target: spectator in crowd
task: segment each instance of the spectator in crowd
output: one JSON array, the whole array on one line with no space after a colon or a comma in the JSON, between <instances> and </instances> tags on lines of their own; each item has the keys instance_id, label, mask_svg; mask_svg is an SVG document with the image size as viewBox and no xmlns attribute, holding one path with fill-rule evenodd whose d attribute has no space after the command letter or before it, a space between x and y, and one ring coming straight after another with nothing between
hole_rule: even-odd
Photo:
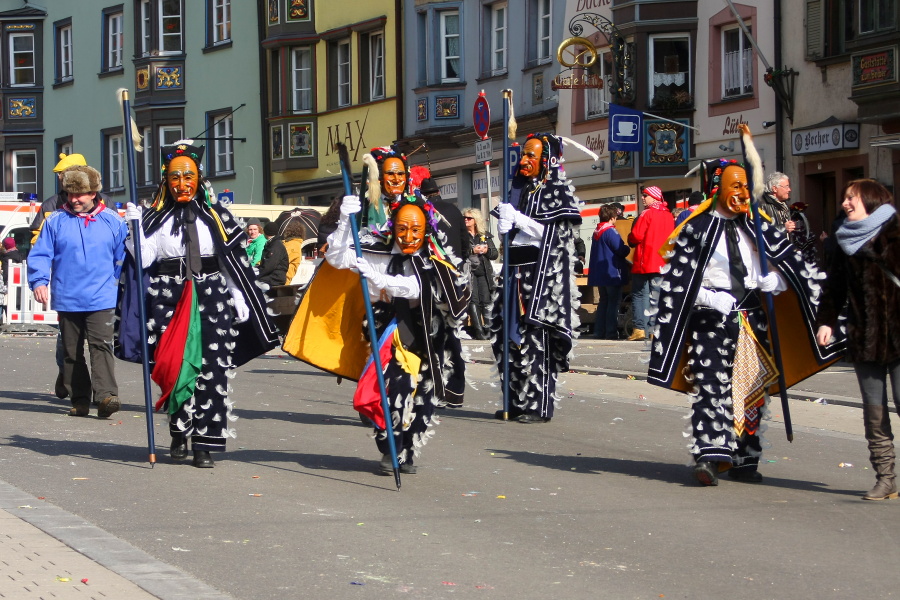
<instances>
[{"instance_id":1,"label":"spectator in crowd","mask_svg":"<svg viewBox=\"0 0 900 600\"><path fill-rule=\"evenodd\" d=\"M634 260L632 268L632 301L634 329L628 341L644 340L647 336L646 332L649 324L647 312L650 306L653 279L657 277L665 262L658 252L674 229L674 219L664 199L661 189L655 185L644 189L642 196L644 210L635 221L628 237L628 244L635 249Z\"/></svg>"},{"instance_id":2,"label":"spectator in crowd","mask_svg":"<svg viewBox=\"0 0 900 600\"><path fill-rule=\"evenodd\" d=\"M796 224L791 218L789 205L791 189L788 176L780 172L773 172L766 178L765 191L760 201L761 207L775 222L779 226L783 226L788 233L794 232Z\"/></svg>"},{"instance_id":3,"label":"spectator in crowd","mask_svg":"<svg viewBox=\"0 0 900 600\"><path fill-rule=\"evenodd\" d=\"M496 286L492 262L498 258L498 251L494 243L492 235L486 231L483 215L479 209L473 208L467 208L463 213L467 234L470 238L471 253L468 258L472 295L469 306L469 316L472 332L472 337L477 340L489 339L487 333L490 329L491 307L491 299Z\"/></svg>"},{"instance_id":4,"label":"spectator in crowd","mask_svg":"<svg viewBox=\"0 0 900 600\"><path fill-rule=\"evenodd\" d=\"M289 265L289 257L283 241L278 230L278 225L274 222L268 222L264 228L264 234L267 241L259 265L258 281L272 287L284 285Z\"/></svg>"},{"instance_id":5,"label":"spectator in crowd","mask_svg":"<svg viewBox=\"0 0 900 600\"><path fill-rule=\"evenodd\" d=\"M900 327L897 320L900 310L900 227L890 191L873 179L862 179L849 182L844 191L842 205L847 218L839 222L831 238L837 241L829 257L817 319L819 326L816 337L818 344L825 346L843 326L838 323L839 316L846 310L847 348L846 360L854 365L863 402L864 428L872 466L876 476L876 485L862 498L875 501L898 498L895 470L895 452L888 400L887 381L889 375L895 408L900 412Z\"/></svg>"},{"instance_id":6,"label":"spectator in crowd","mask_svg":"<svg viewBox=\"0 0 900 600\"><path fill-rule=\"evenodd\" d=\"M257 267L262 259L263 253L266 243L266 238L262 234L262 224L258 218L252 217L247 220L246 232L249 242L246 248L247 253L251 266Z\"/></svg>"},{"instance_id":7,"label":"spectator in crowd","mask_svg":"<svg viewBox=\"0 0 900 600\"><path fill-rule=\"evenodd\" d=\"M119 279L128 231L125 222L114 209L107 208L98 194L101 188L101 174L87 165L71 166L63 172L61 186L66 195L66 203L44 220L28 261L28 282L36 300L45 305L49 300L49 285L53 288L51 308L58 312L60 332L64 351L63 372L63 385L72 403L71 416L88 416L92 397L98 404L98 417L107 418L120 409L120 403L114 369L113 342L113 325ZM91 367L89 376L84 355L85 339L89 347Z\"/></svg>"},{"instance_id":8,"label":"spectator in crowd","mask_svg":"<svg viewBox=\"0 0 900 600\"><path fill-rule=\"evenodd\" d=\"M630 251L629 247L625 244L615 226L617 218L617 209L609 204L600 207L599 221L592 238L588 278L588 285L597 286L599 290L599 301L595 317L593 333L596 339L618 340L618 315L622 289L627 280L630 266L626 258Z\"/></svg>"},{"instance_id":9,"label":"spectator in crowd","mask_svg":"<svg viewBox=\"0 0 900 600\"><path fill-rule=\"evenodd\" d=\"M4 284L8 281L9 263L22 263L25 258L23 254L18 249L16 245L15 239L11 237L3 238L2 246L4 252L2 258L2 275Z\"/></svg>"},{"instance_id":10,"label":"spectator in crowd","mask_svg":"<svg viewBox=\"0 0 900 600\"><path fill-rule=\"evenodd\" d=\"M688 198L688 207L675 216L675 226L677 227L691 215L694 211L705 199L703 193L698 191L693 191Z\"/></svg>"},{"instance_id":11,"label":"spectator in crowd","mask_svg":"<svg viewBox=\"0 0 900 600\"><path fill-rule=\"evenodd\" d=\"M281 236L284 240L284 244L288 257L288 266L284 284L289 286L303 261L303 255L302 250L306 235L306 229L301 219L297 218L288 218L282 225L281 232Z\"/></svg>"}]
</instances>

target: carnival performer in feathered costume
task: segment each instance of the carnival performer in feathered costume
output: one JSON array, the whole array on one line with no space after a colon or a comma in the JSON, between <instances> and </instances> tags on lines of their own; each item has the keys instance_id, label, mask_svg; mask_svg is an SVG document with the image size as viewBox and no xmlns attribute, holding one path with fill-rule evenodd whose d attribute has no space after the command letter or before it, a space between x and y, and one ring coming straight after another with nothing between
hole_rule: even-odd
<instances>
[{"instance_id":1,"label":"carnival performer in feathered costume","mask_svg":"<svg viewBox=\"0 0 900 600\"><path fill-rule=\"evenodd\" d=\"M188 439L192 446L194 467L213 468L210 451L225 451L227 437L234 437L230 379L235 368L277 346L277 332L268 314L263 291L257 283L245 251L246 237L239 222L219 203L202 173L203 147L194 146L189 139L161 149L163 179L152 206L143 212L129 203L125 217L142 221L141 249L143 265L149 275L147 291L148 343L153 365L152 377L163 393L156 406L169 414L172 459L186 459ZM119 357L140 360L139 348L135 353L137 300L127 287L120 308Z\"/></svg>"},{"instance_id":2,"label":"carnival performer in feathered costume","mask_svg":"<svg viewBox=\"0 0 900 600\"><path fill-rule=\"evenodd\" d=\"M692 404L688 436L694 476L702 485L718 485L718 473L726 471L731 479L753 483L763 480L758 467L763 448L763 420L767 413L767 395L778 374L770 354L767 319L760 292L775 293L775 310L782 328L789 327L792 335L781 335L786 385L791 385L826 367L840 356L841 342L824 348L816 347L814 325L822 275L812 263L805 263L784 232L767 221L761 225L771 272L763 278L753 224L749 214L751 191L745 168L735 161L719 159L705 162L707 200L675 231L662 251L668 262L660 272L659 291L652 296L650 313L656 316L648 375L649 383L690 393ZM754 173L761 176L752 186L762 193L762 168L747 129L743 136L746 156L755 163Z\"/></svg>"},{"instance_id":3,"label":"carnival performer in feathered costume","mask_svg":"<svg viewBox=\"0 0 900 600\"><path fill-rule=\"evenodd\" d=\"M364 170L364 187L365 203L362 225L378 232L384 227L390 216L390 206L399 196L410 192L409 181L409 169L406 157L397 147L376 147L363 156Z\"/></svg>"},{"instance_id":4,"label":"carnival performer in feathered costume","mask_svg":"<svg viewBox=\"0 0 900 600\"><path fill-rule=\"evenodd\" d=\"M458 344L452 344L467 302L465 282L445 253L436 235L437 218L431 205L417 194L398 197L390 206L390 220L386 222L385 235L364 234L360 237L364 258L358 260L353 249L349 220L362 208L357 196L344 196L338 228L329 236L325 258L331 267L360 273L367 278L379 338L373 346L381 354L399 463L403 473L415 473L414 459L433 433L433 413L438 401L446 396L446 380L462 361ZM354 407L374 422L376 444L382 455L379 473L392 474L392 460L389 454L384 416L371 357L362 373L354 399ZM347 339L348 345L361 342ZM368 334L359 321L359 329Z\"/></svg>"},{"instance_id":5,"label":"carnival performer in feathered costume","mask_svg":"<svg viewBox=\"0 0 900 600\"><path fill-rule=\"evenodd\" d=\"M509 231L509 271L512 288L511 315L502 315L504 281L497 288L491 328L493 349L502 378L503 343L509 343L509 417L524 423L549 422L554 413L554 404L559 400L556 389L558 374L568 369L575 331L578 325L577 311L579 303L574 271L576 233L581 221L577 198L562 166L563 139L550 133L529 134L524 146L518 172L511 183L510 202L499 204L498 230L501 235ZM510 340L502 340L503 319L509 319ZM503 419L503 410L497 412L497 418Z\"/></svg>"}]
</instances>

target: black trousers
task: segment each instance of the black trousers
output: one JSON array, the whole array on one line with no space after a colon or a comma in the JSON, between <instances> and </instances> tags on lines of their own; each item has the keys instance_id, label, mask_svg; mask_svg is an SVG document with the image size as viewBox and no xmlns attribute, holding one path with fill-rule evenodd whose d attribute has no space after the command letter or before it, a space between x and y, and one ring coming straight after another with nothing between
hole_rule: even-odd
<instances>
[{"instance_id":1,"label":"black trousers","mask_svg":"<svg viewBox=\"0 0 900 600\"><path fill-rule=\"evenodd\" d=\"M118 396L118 386L115 378L113 349L114 321L114 308L104 310L83 312L59 312L59 322L63 351L63 383L74 406L90 405L92 396L96 404L111 396ZM89 374L86 362L84 349L85 341L88 346L91 365Z\"/></svg>"}]
</instances>

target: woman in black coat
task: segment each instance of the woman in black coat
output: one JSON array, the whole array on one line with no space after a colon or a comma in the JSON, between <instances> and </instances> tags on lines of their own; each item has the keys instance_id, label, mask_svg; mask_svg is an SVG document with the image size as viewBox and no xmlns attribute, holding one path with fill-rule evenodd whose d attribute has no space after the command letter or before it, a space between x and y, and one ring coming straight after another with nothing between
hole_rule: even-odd
<instances>
[{"instance_id":1,"label":"woman in black coat","mask_svg":"<svg viewBox=\"0 0 900 600\"><path fill-rule=\"evenodd\" d=\"M863 401L865 433L877 481L875 487L863 497L868 500L882 500L898 497L895 475L895 456L886 385L890 376L895 406L900 412L900 325L897 320L900 310L900 228L891 193L881 184L869 178L849 182L844 192L842 205L847 218L837 227L834 236L837 243L829 258L817 320L818 325L817 340L820 345L827 343L835 328L844 325L838 322L839 315L846 310L848 342L847 361L854 364Z\"/></svg>"},{"instance_id":2,"label":"woman in black coat","mask_svg":"<svg viewBox=\"0 0 900 600\"><path fill-rule=\"evenodd\" d=\"M468 259L470 267L470 276L472 295L469 306L469 314L473 338L479 340L488 339L491 299L495 286L494 273L491 261L498 259L498 252L491 234L486 231L483 215L479 209L473 208L466 208L463 213L464 222L467 230L472 239L471 250Z\"/></svg>"}]
</instances>

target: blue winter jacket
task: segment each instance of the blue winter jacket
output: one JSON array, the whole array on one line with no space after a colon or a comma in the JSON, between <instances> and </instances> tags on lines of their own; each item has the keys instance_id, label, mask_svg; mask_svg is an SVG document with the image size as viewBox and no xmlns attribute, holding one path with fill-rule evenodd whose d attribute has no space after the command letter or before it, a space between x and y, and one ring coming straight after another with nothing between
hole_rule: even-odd
<instances>
[{"instance_id":1,"label":"blue winter jacket","mask_svg":"<svg viewBox=\"0 0 900 600\"><path fill-rule=\"evenodd\" d=\"M612 227L603 232L599 240L592 238L589 262L588 285L595 286L623 286L627 279L627 272L623 275L623 269L628 266L626 258L631 249L625 244L616 228Z\"/></svg>"},{"instance_id":2,"label":"blue winter jacket","mask_svg":"<svg viewBox=\"0 0 900 600\"><path fill-rule=\"evenodd\" d=\"M106 208L89 221L61 209L54 212L46 219L39 235L27 258L29 287L33 290L42 285L50 285L52 310L64 312L85 312L115 308L117 300L117 287L125 252L125 240L128 234L126 222L112 209Z\"/></svg>"}]
</instances>

